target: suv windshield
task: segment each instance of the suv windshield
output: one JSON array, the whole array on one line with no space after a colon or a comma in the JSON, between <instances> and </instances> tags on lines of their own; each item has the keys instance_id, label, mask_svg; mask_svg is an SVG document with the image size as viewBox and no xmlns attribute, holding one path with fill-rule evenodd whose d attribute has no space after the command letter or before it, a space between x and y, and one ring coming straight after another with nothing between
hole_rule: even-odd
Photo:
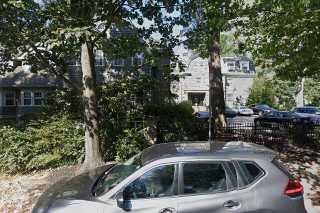
<instances>
[{"instance_id":1,"label":"suv windshield","mask_svg":"<svg viewBox=\"0 0 320 213\"><path fill-rule=\"evenodd\" d=\"M95 188L94 187L93 195L95 196L99 196L108 192L109 191L126 178L142 167L141 158L141 153L133 157L124 163L123 164L119 164L115 166L110 170L109 170L99 179L97 184Z\"/></svg>"}]
</instances>

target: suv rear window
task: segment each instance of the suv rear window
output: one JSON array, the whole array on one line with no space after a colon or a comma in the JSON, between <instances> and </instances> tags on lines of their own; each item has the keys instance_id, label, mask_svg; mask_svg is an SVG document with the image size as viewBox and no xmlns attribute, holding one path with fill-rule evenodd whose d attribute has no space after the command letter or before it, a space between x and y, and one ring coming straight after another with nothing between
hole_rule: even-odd
<instances>
[{"instance_id":1,"label":"suv rear window","mask_svg":"<svg viewBox=\"0 0 320 213\"><path fill-rule=\"evenodd\" d=\"M256 163L248 161L239 161L239 164L243 173L244 173L243 176L245 177L243 177L246 183L246 185L248 185L254 182L264 175L264 172Z\"/></svg>"}]
</instances>

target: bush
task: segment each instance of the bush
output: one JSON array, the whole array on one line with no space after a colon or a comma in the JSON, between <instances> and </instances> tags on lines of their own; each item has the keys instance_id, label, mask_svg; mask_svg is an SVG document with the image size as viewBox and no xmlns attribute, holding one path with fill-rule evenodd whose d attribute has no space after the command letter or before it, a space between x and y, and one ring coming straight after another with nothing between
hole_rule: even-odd
<instances>
[{"instance_id":1,"label":"bush","mask_svg":"<svg viewBox=\"0 0 320 213\"><path fill-rule=\"evenodd\" d=\"M123 135L119 136L117 141L116 142L116 160L120 161L124 161L137 154L144 149L150 145L145 135L146 133L144 129L140 130L130 129L126 129L128 130L125 130Z\"/></svg>"},{"instance_id":2,"label":"bush","mask_svg":"<svg viewBox=\"0 0 320 213\"><path fill-rule=\"evenodd\" d=\"M0 127L0 172L7 173L23 173L41 169L54 168L59 166L75 164L83 159L84 153L84 136L83 128L78 124L65 115L52 117L53 118L30 122L22 130L12 126Z\"/></svg>"}]
</instances>

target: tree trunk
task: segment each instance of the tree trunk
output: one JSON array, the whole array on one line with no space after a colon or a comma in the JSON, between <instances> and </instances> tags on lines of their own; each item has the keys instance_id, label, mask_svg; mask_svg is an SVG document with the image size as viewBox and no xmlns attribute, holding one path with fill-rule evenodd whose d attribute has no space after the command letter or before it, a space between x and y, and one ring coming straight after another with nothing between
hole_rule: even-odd
<instances>
[{"instance_id":1,"label":"tree trunk","mask_svg":"<svg viewBox=\"0 0 320 213\"><path fill-rule=\"evenodd\" d=\"M96 83L96 77L94 64L93 49L92 45L86 41L81 45L81 64L83 76L83 98L84 106L85 138L85 158L84 162L82 166L82 170L86 170L94 168L101 166L103 162L101 153L100 149L99 132L98 111L97 106Z\"/></svg>"},{"instance_id":2,"label":"tree trunk","mask_svg":"<svg viewBox=\"0 0 320 213\"><path fill-rule=\"evenodd\" d=\"M213 120L213 127L214 129L218 126L226 127L225 114L224 116L225 109L225 105L223 85L221 69L220 45L220 32L218 33L214 33L211 46L209 48L209 95L210 109L212 114ZM212 131L215 133L217 131Z\"/></svg>"}]
</instances>

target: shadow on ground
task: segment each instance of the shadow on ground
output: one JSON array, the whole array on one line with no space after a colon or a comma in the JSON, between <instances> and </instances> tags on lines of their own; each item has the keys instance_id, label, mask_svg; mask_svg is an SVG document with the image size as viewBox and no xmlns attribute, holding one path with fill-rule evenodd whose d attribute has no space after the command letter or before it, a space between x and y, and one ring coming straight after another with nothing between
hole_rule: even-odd
<instances>
[{"instance_id":1,"label":"shadow on ground","mask_svg":"<svg viewBox=\"0 0 320 213\"><path fill-rule=\"evenodd\" d=\"M319 146L304 146L290 145L284 149L279 154L280 159L284 162L289 169L291 173L293 173L297 177L301 179L302 183L306 183L311 188L305 188L305 195L312 201L312 205L320 208L320 159Z\"/></svg>"}]
</instances>

